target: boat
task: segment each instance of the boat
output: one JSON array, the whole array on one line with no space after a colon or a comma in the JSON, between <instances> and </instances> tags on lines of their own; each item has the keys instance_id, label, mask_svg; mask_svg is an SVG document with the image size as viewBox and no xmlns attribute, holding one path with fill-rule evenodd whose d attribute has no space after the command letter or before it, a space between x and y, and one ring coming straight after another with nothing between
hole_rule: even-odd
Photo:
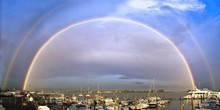
<instances>
[{"instance_id":1,"label":"boat","mask_svg":"<svg viewBox=\"0 0 220 110\"><path fill-rule=\"evenodd\" d=\"M110 105L105 108L103 109L106 110L104 109L111 110L118 110L118 107L115 105Z\"/></svg>"},{"instance_id":2,"label":"boat","mask_svg":"<svg viewBox=\"0 0 220 110\"><path fill-rule=\"evenodd\" d=\"M139 101L139 102L136 106L137 109L147 109L149 107L149 103L147 101L143 100L144 101Z\"/></svg>"},{"instance_id":3,"label":"boat","mask_svg":"<svg viewBox=\"0 0 220 110\"><path fill-rule=\"evenodd\" d=\"M149 108L154 108L158 107L158 103L155 101L151 102L149 102Z\"/></svg>"},{"instance_id":4,"label":"boat","mask_svg":"<svg viewBox=\"0 0 220 110\"><path fill-rule=\"evenodd\" d=\"M73 104L68 108L66 109L68 110L87 110L86 105L80 104Z\"/></svg>"},{"instance_id":5,"label":"boat","mask_svg":"<svg viewBox=\"0 0 220 110\"><path fill-rule=\"evenodd\" d=\"M149 108L154 108L158 107L159 101L161 101L161 98L157 96L151 96L153 97L149 97L148 100L149 104Z\"/></svg>"},{"instance_id":6,"label":"boat","mask_svg":"<svg viewBox=\"0 0 220 110\"><path fill-rule=\"evenodd\" d=\"M170 102L170 100L166 99L168 100L163 100L165 99L161 100L158 101L159 105L164 105Z\"/></svg>"},{"instance_id":7,"label":"boat","mask_svg":"<svg viewBox=\"0 0 220 110\"><path fill-rule=\"evenodd\" d=\"M105 98L104 101L106 106L110 105L114 105L115 103L115 101L111 98Z\"/></svg>"},{"instance_id":8,"label":"boat","mask_svg":"<svg viewBox=\"0 0 220 110\"><path fill-rule=\"evenodd\" d=\"M204 98L202 99L208 98L213 96L217 96L215 97L220 98L220 92L217 92L206 89L201 90L196 87L192 90L189 90L186 96L182 97L185 99L199 99Z\"/></svg>"},{"instance_id":9,"label":"boat","mask_svg":"<svg viewBox=\"0 0 220 110\"><path fill-rule=\"evenodd\" d=\"M149 107L147 108L158 108L156 107L164 105L168 103L169 103L170 100L164 100L158 96L157 92L155 88L155 81L153 78L151 85L150 90L148 94L148 99L147 97ZM153 87L153 96L150 97L150 94L152 90Z\"/></svg>"},{"instance_id":10,"label":"boat","mask_svg":"<svg viewBox=\"0 0 220 110\"><path fill-rule=\"evenodd\" d=\"M0 110L5 110L5 109L1 104L0 106Z\"/></svg>"},{"instance_id":11,"label":"boat","mask_svg":"<svg viewBox=\"0 0 220 110\"><path fill-rule=\"evenodd\" d=\"M83 93L82 95L80 92L79 97L83 97Z\"/></svg>"},{"instance_id":12,"label":"boat","mask_svg":"<svg viewBox=\"0 0 220 110\"><path fill-rule=\"evenodd\" d=\"M195 109L196 110L219 110L220 108L220 102L218 98L216 97L212 97L207 99L206 99L199 104L194 107Z\"/></svg>"},{"instance_id":13,"label":"boat","mask_svg":"<svg viewBox=\"0 0 220 110\"><path fill-rule=\"evenodd\" d=\"M82 85L81 84L80 90L80 94L77 96L82 97L83 97Z\"/></svg>"},{"instance_id":14,"label":"boat","mask_svg":"<svg viewBox=\"0 0 220 110\"><path fill-rule=\"evenodd\" d=\"M56 99L55 102L57 105L63 105L63 103L62 99Z\"/></svg>"},{"instance_id":15,"label":"boat","mask_svg":"<svg viewBox=\"0 0 220 110\"><path fill-rule=\"evenodd\" d=\"M91 91L90 93L89 85L88 87L88 91L86 95L86 97L90 97Z\"/></svg>"},{"instance_id":16,"label":"boat","mask_svg":"<svg viewBox=\"0 0 220 110\"><path fill-rule=\"evenodd\" d=\"M77 97L73 94L71 98L72 102L77 102Z\"/></svg>"},{"instance_id":17,"label":"boat","mask_svg":"<svg viewBox=\"0 0 220 110\"><path fill-rule=\"evenodd\" d=\"M36 110L50 110L50 108L46 106L38 106L38 109Z\"/></svg>"}]
</instances>

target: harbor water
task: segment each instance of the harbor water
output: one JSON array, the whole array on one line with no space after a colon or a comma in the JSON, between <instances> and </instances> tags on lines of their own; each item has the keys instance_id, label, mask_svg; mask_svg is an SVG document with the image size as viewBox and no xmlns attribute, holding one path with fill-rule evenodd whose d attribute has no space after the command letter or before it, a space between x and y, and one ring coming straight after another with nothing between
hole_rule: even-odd
<instances>
[{"instance_id":1,"label":"harbor water","mask_svg":"<svg viewBox=\"0 0 220 110\"><path fill-rule=\"evenodd\" d=\"M185 100L181 99L188 93L186 92L159 92L156 94L150 94L149 96L148 92L109 92L109 93L105 91L103 94L103 92L101 93L94 92L90 93L90 98L94 99L95 95L98 95L106 98L119 99L119 101L123 101L144 99L150 96L157 96L163 99L169 99L170 101L170 102L162 106L160 106L156 108L148 108L145 110L193 110L193 108L196 104L197 106L201 100L194 100L188 99L190 100ZM14 98L4 97L6 98L1 97L2 103L2 105L8 109L9 110L17 110L18 108L18 106L20 110L26 110L30 109L30 107L26 109L24 109L24 107L19 106L22 102L23 104L24 98L21 97L20 99L23 100L23 101L19 101L19 98ZM51 93L54 95L59 95L63 94L65 97L72 96L76 96L78 100L85 101L86 101L86 94L88 94L88 92L84 92L61 92ZM69 107L67 105L57 104L48 104L50 103L46 104L50 109L55 110L65 110ZM37 108L37 106L33 107L35 105L33 105L31 109L36 110L33 108ZM48 96L47 94L46 91L44 96ZM39 103L39 101L36 102ZM15 105L12 104L17 104ZM13 105L14 107L11 106Z\"/></svg>"},{"instance_id":2,"label":"harbor water","mask_svg":"<svg viewBox=\"0 0 220 110\"><path fill-rule=\"evenodd\" d=\"M194 106L199 104L200 100L198 99L191 100L187 100L181 99L188 93L186 92L161 92L156 94L157 96L163 99L170 99L170 102L167 104L161 107L153 108L149 108L145 110L193 110L193 108ZM137 99L146 98L148 97L148 93L146 92L135 92L129 93L130 92L126 93L101 93L100 95L104 96L105 97L114 98L118 97L123 100L133 100ZM152 96L151 94L150 96ZM79 96L78 98L80 98Z\"/></svg>"}]
</instances>

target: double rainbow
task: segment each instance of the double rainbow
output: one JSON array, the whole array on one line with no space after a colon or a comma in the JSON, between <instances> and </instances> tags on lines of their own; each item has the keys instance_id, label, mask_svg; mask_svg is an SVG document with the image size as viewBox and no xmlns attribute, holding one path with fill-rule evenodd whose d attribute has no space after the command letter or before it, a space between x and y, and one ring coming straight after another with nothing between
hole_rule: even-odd
<instances>
[{"instance_id":1,"label":"double rainbow","mask_svg":"<svg viewBox=\"0 0 220 110\"><path fill-rule=\"evenodd\" d=\"M49 38L39 49L34 56L34 57L29 67L26 75L25 78L23 85L23 90L26 90L28 85L29 79L29 77L31 73L36 61L37 61L39 56L45 48L46 46L47 48L48 44L52 42L54 38L55 38L60 34L69 29L76 26L81 25L92 22L97 21L116 21L132 23L143 27L149 29L157 34L166 41L176 50L178 54L181 58L183 61L188 72L189 77L190 77L192 88L195 88L195 84L193 76L189 65L186 59L182 53L174 43L166 36L159 32L153 28L147 25L140 22L134 21L128 19L116 18L110 17L106 17L108 18L99 18L91 19L84 21L78 22L69 26L66 27L62 29L58 32Z\"/></svg>"}]
</instances>

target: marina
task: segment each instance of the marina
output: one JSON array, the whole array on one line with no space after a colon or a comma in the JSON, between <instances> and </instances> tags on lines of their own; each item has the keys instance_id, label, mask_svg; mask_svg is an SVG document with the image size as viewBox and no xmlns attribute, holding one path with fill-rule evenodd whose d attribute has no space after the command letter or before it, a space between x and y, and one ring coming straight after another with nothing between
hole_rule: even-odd
<instances>
[{"instance_id":1,"label":"marina","mask_svg":"<svg viewBox=\"0 0 220 110\"><path fill-rule=\"evenodd\" d=\"M5 91L1 92L0 103L1 101L1 110L138 110L142 109L151 110L202 110L207 109L216 110L220 109L219 98L216 94L210 94L206 97L192 98L186 98L192 91L187 92L179 91L157 91L155 96L154 94L149 96L149 91L121 90L115 90L89 91L91 92L85 91L72 91L65 90L61 91L38 91L34 92L26 91ZM205 90L210 91L211 90ZM218 93L220 92L215 92Z\"/></svg>"}]
</instances>

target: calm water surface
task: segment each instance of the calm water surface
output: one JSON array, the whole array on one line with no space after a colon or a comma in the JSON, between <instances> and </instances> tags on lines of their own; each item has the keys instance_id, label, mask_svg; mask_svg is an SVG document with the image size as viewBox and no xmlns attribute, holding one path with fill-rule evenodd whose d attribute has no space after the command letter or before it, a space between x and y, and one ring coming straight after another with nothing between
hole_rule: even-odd
<instances>
[{"instance_id":1,"label":"calm water surface","mask_svg":"<svg viewBox=\"0 0 220 110\"><path fill-rule=\"evenodd\" d=\"M181 100L179 99L187 94L187 92L167 92L165 93L158 93L158 96L162 98L171 98L172 100L168 104L163 107L159 107L155 109L146 109L149 110L192 110L192 106L193 106L199 103L201 101L199 100L193 100L195 101L189 100ZM125 99L130 98L128 99L142 98L147 97L148 93L102 93L101 95L108 97L119 97L123 99ZM182 104L182 108L181 106Z\"/></svg>"}]
</instances>

